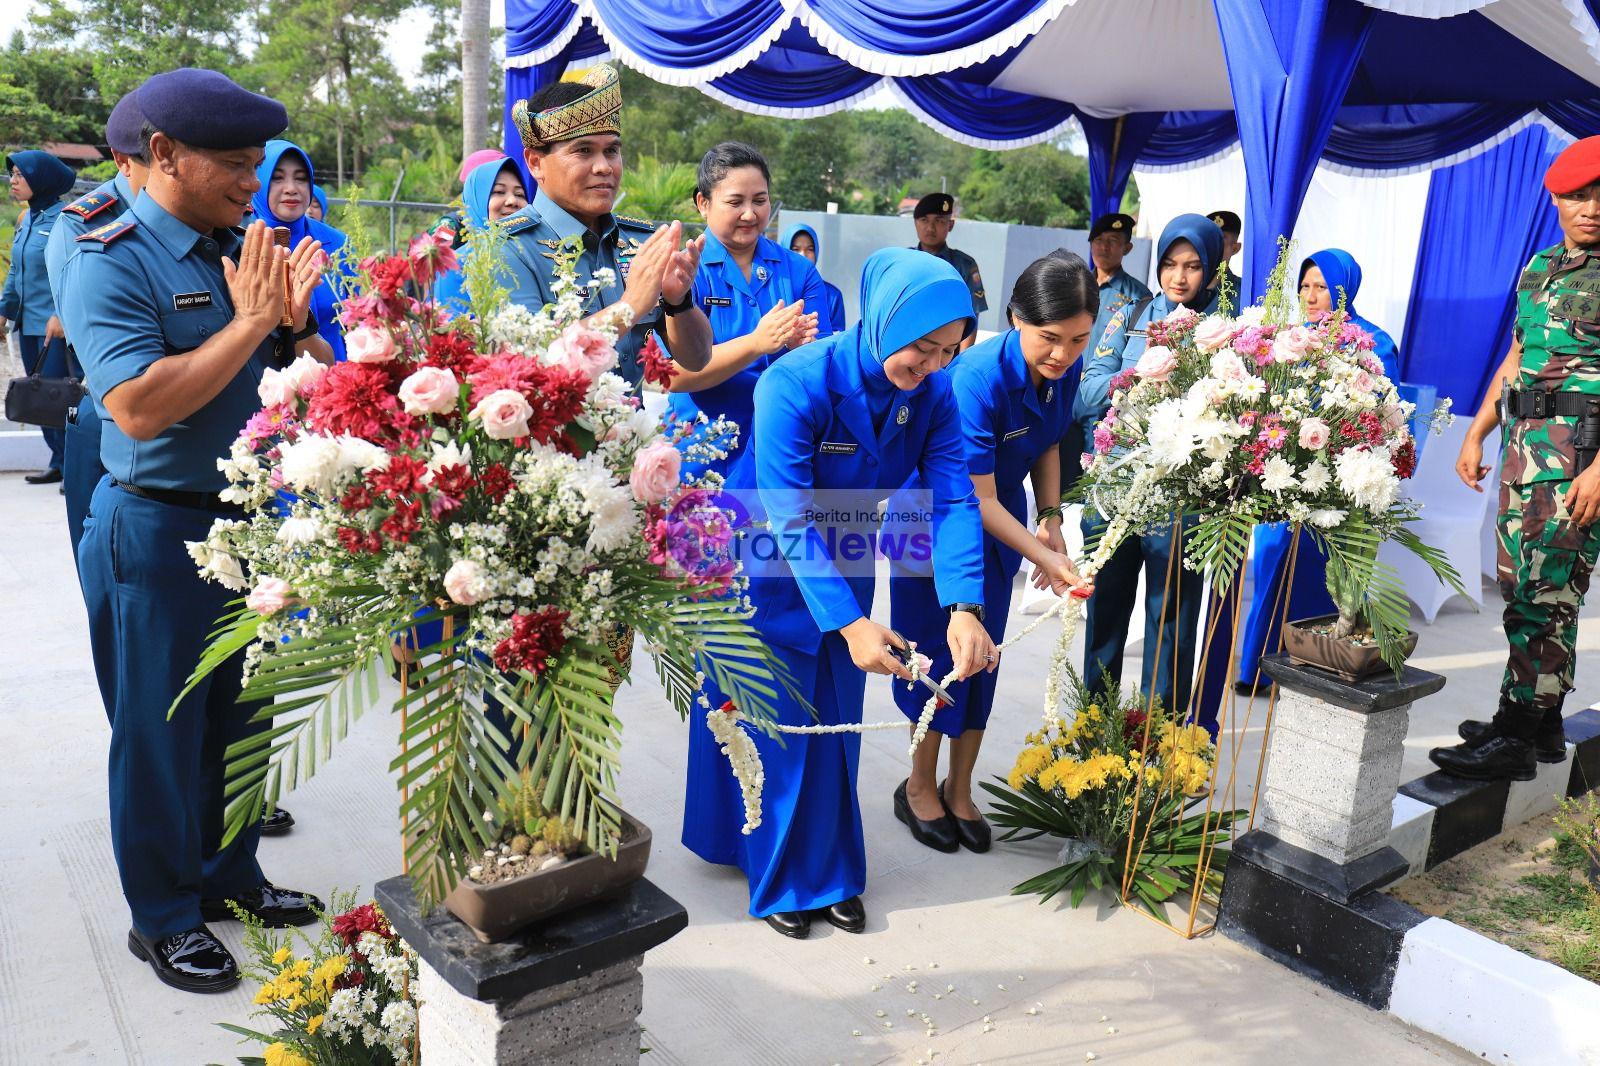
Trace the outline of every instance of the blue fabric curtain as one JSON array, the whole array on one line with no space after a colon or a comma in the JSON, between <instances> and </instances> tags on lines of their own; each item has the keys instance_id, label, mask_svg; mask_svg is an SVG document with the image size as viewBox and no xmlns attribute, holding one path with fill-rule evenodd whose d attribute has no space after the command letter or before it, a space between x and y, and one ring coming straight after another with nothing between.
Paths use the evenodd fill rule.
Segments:
<instances>
[{"instance_id":1,"label":"blue fabric curtain","mask_svg":"<svg viewBox=\"0 0 1600 1066\"><path fill-rule=\"evenodd\" d=\"M898 55L933 55L963 48L1003 33L1044 5L1045 0L920 0L912 5L900 0L806 0L807 5L840 35L861 46L879 52Z\"/></svg>"},{"instance_id":2,"label":"blue fabric curtain","mask_svg":"<svg viewBox=\"0 0 1600 1066\"><path fill-rule=\"evenodd\" d=\"M792 25L785 30L776 43L753 62L713 80L712 86L722 93L749 104L767 108L790 109L801 112L830 105L871 89L880 79L878 75L859 69L822 49L800 25Z\"/></svg>"},{"instance_id":3,"label":"blue fabric curtain","mask_svg":"<svg viewBox=\"0 0 1600 1066\"><path fill-rule=\"evenodd\" d=\"M525 55L536 51L555 39L568 28L578 12L574 0L506 0L506 55L511 56Z\"/></svg>"},{"instance_id":4,"label":"blue fabric curtain","mask_svg":"<svg viewBox=\"0 0 1600 1066\"><path fill-rule=\"evenodd\" d=\"M596 13L610 34L639 56L658 66L685 70L709 66L730 57L763 37L784 12L781 0L616 0L594 0Z\"/></svg>"},{"instance_id":5,"label":"blue fabric curtain","mask_svg":"<svg viewBox=\"0 0 1600 1066\"><path fill-rule=\"evenodd\" d=\"M541 89L559 80L569 64L604 54L608 47L586 19L581 28L569 43L555 56L543 63L527 67L506 68L506 92L503 109L504 149L509 157L516 160L531 199L535 187L526 169L521 138L511 113L517 101L531 97Z\"/></svg>"},{"instance_id":6,"label":"blue fabric curtain","mask_svg":"<svg viewBox=\"0 0 1600 1066\"><path fill-rule=\"evenodd\" d=\"M1562 240L1553 207L1540 179L1559 148L1544 128L1535 125L1476 158L1435 172L1431 179L1410 301L1401 348L1404 380L1437 385L1440 397L1451 397L1458 412L1470 417L1509 345L1516 279L1534 252Z\"/></svg>"},{"instance_id":7,"label":"blue fabric curtain","mask_svg":"<svg viewBox=\"0 0 1600 1066\"><path fill-rule=\"evenodd\" d=\"M1079 120L1085 132L1088 147L1091 220L1119 209L1131 171L1166 116L1163 112L1130 113L1117 119L1099 118L1079 113Z\"/></svg>"},{"instance_id":8,"label":"blue fabric curtain","mask_svg":"<svg viewBox=\"0 0 1600 1066\"><path fill-rule=\"evenodd\" d=\"M970 137L999 141L1010 140L1024 141L1041 136L1070 119L1074 112L1073 106L1048 99L973 83L947 75L896 78L896 83L914 104L938 122Z\"/></svg>"}]
</instances>

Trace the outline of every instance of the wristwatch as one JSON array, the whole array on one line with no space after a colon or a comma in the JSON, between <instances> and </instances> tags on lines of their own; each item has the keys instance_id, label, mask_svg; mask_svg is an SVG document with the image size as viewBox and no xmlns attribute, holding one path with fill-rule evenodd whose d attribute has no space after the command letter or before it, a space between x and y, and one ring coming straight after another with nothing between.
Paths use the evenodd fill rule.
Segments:
<instances>
[{"instance_id":1,"label":"wristwatch","mask_svg":"<svg viewBox=\"0 0 1600 1066\"><path fill-rule=\"evenodd\" d=\"M983 605L978 603L968 603L958 602L947 607L947 613L952 617L955 613L962 612L973 614L979 622L984 621L985 614Z\"/></svg>"},{"instance_id":2,"label":"wristwatch","mask_svg":"<svg viewBox=\"0 0 1600 1066\"><path fill-rule=\"evenodd\" d=\"M686 292L682 301L676 304L670 303L663 296L660 301L662 310L667 316L672 317L686 312L694 306L693 299L693 292L692 288Z\"/></svg>"},{"instance_id":3,"label":"wristwatch","mask_svg":"<svg viewBox=\"0 0 1600 1066\"><path fill-rule=\"evenodd\" d=\"M292 339L295 344L299 344L319 334L319 328L315 319L308 317L307 324L304 328L294 333Z\"/></svg>"}]
</instances>

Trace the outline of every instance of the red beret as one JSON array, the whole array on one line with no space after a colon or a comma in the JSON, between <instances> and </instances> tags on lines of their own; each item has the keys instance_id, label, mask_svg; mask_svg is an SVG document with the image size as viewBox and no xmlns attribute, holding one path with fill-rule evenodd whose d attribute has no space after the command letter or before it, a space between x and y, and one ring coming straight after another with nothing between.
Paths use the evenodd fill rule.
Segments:
<instances>
[{"instance_id":1,"label":"red beret","mask_svg":"<svg viewBox=\"0 0 1600 1066\"><path fill-rule=\"evenodd\" d=\"M1600 136L1591 136L1579 140L1562 151L1551 164L1544 177L1544 184L1548 191L1555 194L1569 193L1582 188L1600 179Z\"/></svg>"}]
</instances>

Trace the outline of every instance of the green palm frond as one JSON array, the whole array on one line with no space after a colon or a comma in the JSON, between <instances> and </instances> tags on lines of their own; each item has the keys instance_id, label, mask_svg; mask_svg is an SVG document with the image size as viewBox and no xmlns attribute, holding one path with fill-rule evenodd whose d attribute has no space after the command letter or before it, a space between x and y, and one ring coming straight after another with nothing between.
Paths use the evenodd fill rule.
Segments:
<instances>
[{"instance_id":1,"label":"green palm frond","mask_svg":"<svg viewBox=\"0 0 1600 1066\"><path fill-rule=\"evenodd\" d=\"M1242 567L1256 523L1256 516L1252 514L1217 513L1202 518L1187 535L1189 542L1186 554L1208 578L1218 591L1222 591Z\"/></svg>"}]
</instances>

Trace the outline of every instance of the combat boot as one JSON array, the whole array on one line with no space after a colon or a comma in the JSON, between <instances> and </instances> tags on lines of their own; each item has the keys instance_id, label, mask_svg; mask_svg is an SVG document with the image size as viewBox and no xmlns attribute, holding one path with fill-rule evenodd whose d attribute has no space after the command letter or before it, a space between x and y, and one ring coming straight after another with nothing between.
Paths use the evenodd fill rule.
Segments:
<instances>
[{"instance_id":1,"label":"combat boot","mask_svg":"<svg viewBox=\"0 0 1600 1066\"><path fill-rule=\"evenodd\" d=\"M1453 747L1434 748L1429 754L1430 760L1443 771L1454 776L1474 780L1533 780L1536 775L1537 763L1533 742L1496 733L1475 747L1470 741Z\"/></svg>"},{"instance_id":2,"label":"combat boot","mask_svg":"<svg viewBox=\"0 0 1600 1066\"><path fill-rule=\"evenodd\" d=\"M1520 735L1526 721L1528 709L1502 695L1496 713L1491 721L1465 720L1458 727L1458 734L1468 747L1477 748L1499 735ZM1544 711L1536 731L1531 737L1537 760L1543 763L1561 763L1566 759L1564 720L1562 713L1564 699Z\"/></svg>"}]
</instances>

